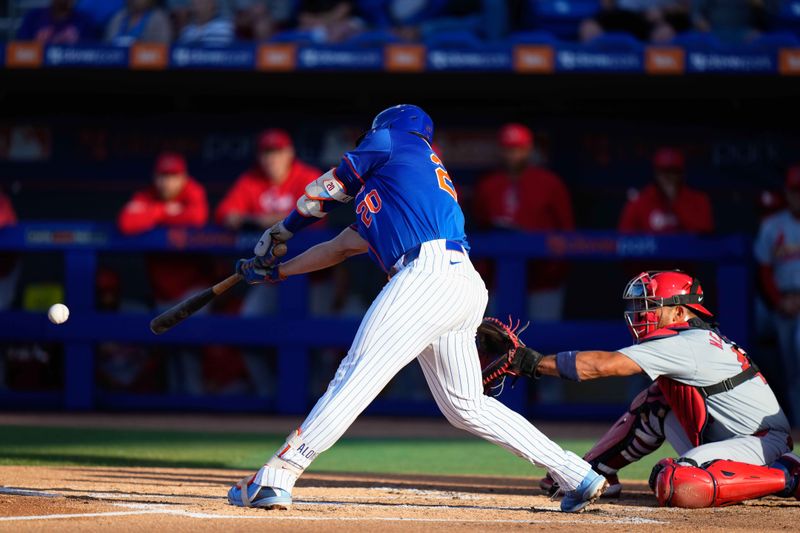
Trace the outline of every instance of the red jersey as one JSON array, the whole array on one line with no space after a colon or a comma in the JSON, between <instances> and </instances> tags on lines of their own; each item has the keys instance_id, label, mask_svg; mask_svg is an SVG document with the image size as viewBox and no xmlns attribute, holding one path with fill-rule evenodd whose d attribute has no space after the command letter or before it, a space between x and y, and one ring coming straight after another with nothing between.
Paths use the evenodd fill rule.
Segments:
<instances>
[{"instance_id":1,"label":"red jersey","mask_svg":"<svg viewBox=\"0 0 800 533\"><path fill-rule=\"evenodd\" d=\"M277 184L257 166L243 173L237 180L218 206L215 213L215 221L221 225L229 214L249 215L253 216L262 215L272 215L287 216L295 206L297 199L304 194L305 186L323 174L316 168L295 159L292 163L287 179L283 183Z\"/></svg>"},{"instance_id":2,"label":"red jersey","mask_svg":"<svg viewBox=\"0 0 800 533\"><path fill-rule=\"evenodd\" d=\"M528 166L515 181L503 170L493 172L481 178L477 186L475 198L474 213L480 226L484 228L502 228L529 231L572 231L575 227L570 195L562 180L554 173L544 168ZM558 287L564 279L566 269L562 262L552 261L536 261L529 270L531 282L529 289Z\"/></svg>"},{"instance_id":3,"label":"red jersey","mask_svg":"<svg viewBox=\"0 0 800 533\"><path fill-rule=\"evenodd\" d=\"M7 196L0 191L0 228L7 226L13 225L17 223L17 218L10 200ZM0 253L0 277L5 277L13 271L17 263L17 253Z\"/></svg>"},{"instance_id":4,"label":"red jersey","mask_svg":"<svg viewBox=\"0 0 800 533\"><path fill-rule=\"evenodd\" d=\"M118 218L118 227L123 234L130 235L144 232L159 227L181 226L186 227L202 227L208 221L208 205L204 188L190 177L181 192L174 200L166 201L159 198L154 187L137 192L123 208ZM169 303L184 297L191 290L200 288L209 284L208 273L204 259L189 255L165 253L166 254L151 254L146 258L148 274L156 303Z\"/></svg>"},{"instance_id":5,"label":"red jersey","mask_svg":"<svg viewBox=\"0 0 800 533\"><path fill-rule=\"evenodd\" d=\"M10 200L6 195L0 192L0 228L2 227L16 224L17 218Z\"/></svg>"},{"instance_id":6,"label":"red jersey","mask_svg":"<svg viewBox=\"0 0 800 533\"><path fill-rule=\"evenodd\" d=\"M640 232L663 234L684 232L689 233L707 233L713 231L713 221L710 201L706 193L684 186L680 188L677 198L671 202L654 183L644 188L636 198L628 201L623 210L619 225L619 231L631 233Z\"/></svg>"},{"instance_id":7,"label":"red jersey","mask_svg":"<svg viewBox=\"0 0 800 533\"><path fill-rule=\"evenodd\" d=\"M574 220L569 192L560 178L551 171L538 167L528 166L515 182L506 171L498 171L488 174L479 181L476 193L476 201L474 213L480 225L484 227L521 229L527 231L574 230Z\"/></svg>"}]
</instances>

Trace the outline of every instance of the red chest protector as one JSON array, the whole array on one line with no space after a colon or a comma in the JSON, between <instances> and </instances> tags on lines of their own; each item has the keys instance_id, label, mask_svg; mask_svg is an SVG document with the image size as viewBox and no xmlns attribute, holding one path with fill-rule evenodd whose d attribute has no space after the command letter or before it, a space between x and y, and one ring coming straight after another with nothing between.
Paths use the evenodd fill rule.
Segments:
<instances>
[{"instance_id":1,"label":"red chest protector","mask_svg":"<svg viewBox=\"0 0 800 533\"><path fill-rule=\"evenodd\" d=\"M710 421L707 405L707 400L710 396L727 391L759 375L759 370L737 346L722 335L716 327L697 319L692 319L687 323L679 323L654 331L640 342L644 342L678 335L683 331L694 329L701 329L713 332L726 342L733 345L743 357L743 371L736 375L713 385L702 387L685 384L665 376L661 376L655 380L669 406L675 414L693 446L699 446L705 442L704 435Z\"/></svg>"}]
</instances>

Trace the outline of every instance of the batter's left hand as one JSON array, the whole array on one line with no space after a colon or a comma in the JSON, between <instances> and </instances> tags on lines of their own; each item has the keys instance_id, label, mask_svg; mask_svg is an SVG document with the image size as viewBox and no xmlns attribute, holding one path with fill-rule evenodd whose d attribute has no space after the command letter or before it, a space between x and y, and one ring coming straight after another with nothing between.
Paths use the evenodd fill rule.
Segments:
<instances>
[{"instance_id":1,"label":"batter's left hand","mask_svg":"<svg viewBox=\"0 0 800 533\"><path fill-rule=\"evenodd\" d=\"M236 272L243 276L244 280L251 285L255 285L267 283L275 284L285 279L280 273L280 264L270 264L264 261L264 258L256 256L250 259L239 259L236 264Z\"/></svg>"}]
</instances>

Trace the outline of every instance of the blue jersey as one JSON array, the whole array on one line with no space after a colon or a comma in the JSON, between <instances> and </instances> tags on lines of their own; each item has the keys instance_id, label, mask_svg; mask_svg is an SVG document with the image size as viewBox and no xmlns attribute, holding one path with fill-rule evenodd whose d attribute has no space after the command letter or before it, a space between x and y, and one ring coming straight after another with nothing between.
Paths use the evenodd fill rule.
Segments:
<instances>
[{"instance_id":1,"label":"blue jersey","mask_svg":"<svg viewBox=\"0 0 800 533\"><path fill-rule=\"evenodd\" d=\"M358 233L369 243L369 255L387 272L406 251L423 242L439 239L453 240L469 250L464 229L464 215L458 203L454 185L441 161L424 139L412 133L388 129L370 131L356 149L346 153L334 174L344 185L350 195L355 195L356 226Z\"/></svg>"}]
</instances>

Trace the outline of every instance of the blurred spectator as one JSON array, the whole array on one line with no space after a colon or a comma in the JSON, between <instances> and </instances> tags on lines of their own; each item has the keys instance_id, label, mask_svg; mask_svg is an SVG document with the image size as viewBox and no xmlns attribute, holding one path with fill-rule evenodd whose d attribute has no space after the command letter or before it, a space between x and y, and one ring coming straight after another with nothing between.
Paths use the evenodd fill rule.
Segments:
<instances>
[{"instance_id":1,"label":"blurred spectator","mask_svg":"<svg viewBox=\"0 0 800 533\"><path fill-rule=\"evenodd\" d=\"M154 172L153 185L136 193L119 214L118 223L121 232L127 235L137 234L159 227L200 227L207 223L208 207L204 188L189 176L185 159L179 154L165 152L158 157ZM205 258L183 253L167 254L151 254L146 257L148 275L156 306L160 310L167 309L190 294L209 285L211 281L207 276L210 269ZM188 351L181 351L170 358L170 387L173 392L184 392L199 394L202 390L202 370L199 356Z\"/></svg>"},{"instance_id":2,"label":"blurred spectator","mask_svg":"<svg viewBox=\"0 0 800 533\"><path fill-rule=\"evenodd\" d=\"M306 185L320 176L322 172L296 158L292 140L287 132L281 129L268 129L260 134L257 141L257 154L255 164L240 176L222 200L216 210L215 217L217 222L232 230L239 230L245 228L262 230L285 218L293 209L297 200L304 192ZM249 287L240 313L245 317L261 316L274 313L277 307L277 292L275 287L267 286ZM263 350L245 350L244 356L252 381L258 395L265 396L271 392L270 363ZM312 302L320 299L312 294ZM318 280L318 275L311 278Z\"/></svg>"},{"instance_id":3,"label":"blurred spectator","mask_svg":"<svg viewBox=\"0 0 800 533\"><path fill-rule=\"evenodd\" d=\"M296 0L234 0L234 22L236 39L244 41L261 41L269 39L276 31L288 28L295 14Z\"/></svg>"},{"instance_id":4,"label":"blurred spectator","mask_svg":"<svg viewBox=\"0 0 800 533\"><path fill-rule=\"evenodd\" d=\"M590 41L606 32L624 32L632 34L640 40L660 43L669 42L678 33L689 29L691 25L688 0L602 0L601 9L593 18L583 21L579 29L580 39L585 42Z\"/></svg>"},{"instance_id":5,"label":"blurred spectator","mask_svg":"<svg viewBox=\"0 0 800 533\"><path fill-rule=\"evenodd\" d=\"M228 46L234 41L234 30L233 23L228 19L222 16L216 0L191 0L189 13L190 17L189 22L181 31L179 38L180 44L210 46Z\"/></svg>"},{"instance_id":6,"label":"blurred spectator","mask_svg":"<svg viewBox=\"0 0 800 533\"><path fill-rule=\"evenodd\" d=\"M320 170L305 163L296 158L292 140L288 133L281 129L269 129L260 134L257 143L258 154L255 164L240 176L222 200L216 210L215 216L217 223L236 231L245 227L262 230L281 220L291 212L297 200L304 192L305 186L322 174Z\"/></svg>"},{"instance_id":7,"label":"blurred spectator","mask_svg":"<svg viewBox=\"0 0 800 533\"><path fill-rule=\"evenodd\" d=\"M16 35L17 40L26 41L36 41L43 44L52 44L71 45L79 43L95 41L98 37L92 19L82 12L75 9L75 0L51 0L50 7L32 9L26 13Z\"/></svg>"},{"instance_id":8,"label":"blurred spectator","mask_svg":"<svg viewBox=\"0 0 800 533\"><path fill-rule=\"evenodd\" d=\"M478 183L475 196L474 215L479 226L485 229L502 229L518 231L567 231L575 229L571 200L569 193L560 177L549 170L533 165L530 161L533 151L533 133L524 125L512 123L502 127L499 133L499 143L504 167L481 178ZM528 312L532 320L560 320L563 311L564 291L563 284L566 273L565 264L555 261L537 261L532 263L529 272L529 289Z\"/></svg>"},{"instance_id":9,"label":"blurred spectator","mask_svg":"<svg viewBox=\"0 0 800 533\"><path fill-rule=\"evenodd\" d=\"M690 188L685 183L685 156L680 150L670 147L662 147L657 150L653 158L654 174L654 182L630 197L623 210L619 225L619 231L630 233L648 233L663 234L684 232L695 233L708 233L713 231L714 226L710 201L706 193Z\"/></svg>"},{"instance_id":10,"label":"blurred spectator","mask_svg":"<svg viewBox=\"0 0 800 533\"><path fill-rule=\"evenodd\" d=\"M693 0L692 16L695 27L700 31L711 32L724 42L740 42L752 40L769 27L770 19L780 10L780 2L776 0Z\"/></svg>"},{"instance_id":11,"label":"blurred spectator","mask_svg":"<svg viewBox=\"0 0 800 533\"><path fill-rule=\"evenodd\" d=\"M155 5L155 0L127 0L126 7L119 11L112 19L107 28L106 35L106 41L117 46L129 46L136 42L162 43L166 44L172 41L172 31L169 19L164 11Z\"/></svg>"},{"instance_id":12,"label":"blurred spectator","mask_svg":"<svg viewBox=\"0 0 800 533\"><path fill-rule=\"evenodd\" d=\"M125 6L125 0L77 0L76 9L84 14L92 20L95 30L98 35L104 35L107 27L113 16Z\"/></svg>"},{"instance_id":13,"label":"blurred spectator","mask_svg":"<svg viewBox=\"0 0 800 533\"><path fill-rule=\"evenodd\" d=\"M146 393L160 392L160 382L162 377L160 361L144 347L111 341L98 344L96 352L97 357L96 372L98 383L106 390ZM107 268L99 268L96 277L96 309L101 312L118 312L122 310L130 311L122 301L121 284L119 274Z\"/></svg>"},{"instance_id":14,"label":"blurred spectator","mask_svg":"<svg viewBox=\"0 0 800 533\"><path fill-rule=\"evenodd\" d=\"M490 41L500 40L508 34L509 20L508 14L509 4L515 4L506 0L419 0L415 1L399 0L359 0L358 4L359 10L371 25L378 28L392 28L400 37L411 40L423 39L442 32L467 31L480 35Z\"/></svg>"},{"instance_id":15,"label":"blurred spectator","mask_svg":"<svg viewBox=\"0 0 800 533\"><path fill-rule=\"evenodd\" d=\"M800 425L800 165L795 165L788 170L785 183L787 208L766 218L762 223L754 247L754 254L759 267L759 280L765 302L774 311L775 323L782 358L782 374L785 378L784 386L789 406L789 414L795 427Z\"/></svg>"},{"instance_id":16,"label":"blurred spectator","mask_svg":"<svg viewBox=\"0 0 800 533\"><path fill-rule=\"evenodd\" d=\"M314 42L335 43L344 41L363 31L363 22L354 15L354 2L350 0L302 0L298 18L298 30L311 32Z\"/></svg>"},{"instance_id":17,"label":"blurred spectator","mask_svg":"<svg viewBox=\"0 0 800 533\"><path fill-rule=\"evenodd\" d=\"M16 294L16 289L20 272L20 267L18 254L10 252L0 252L0 310L5 310L9 308L13 302ZM17 221L16 214L9 198L0 189L0 228L16 225Z\"/></svg>"}]
</instances>

